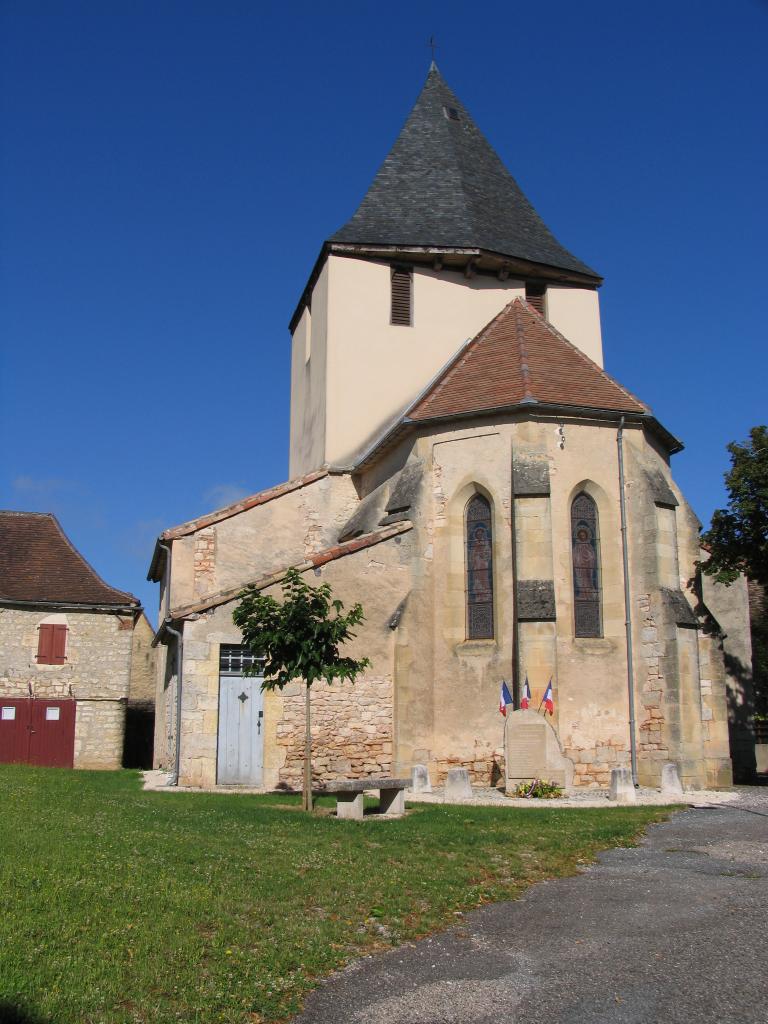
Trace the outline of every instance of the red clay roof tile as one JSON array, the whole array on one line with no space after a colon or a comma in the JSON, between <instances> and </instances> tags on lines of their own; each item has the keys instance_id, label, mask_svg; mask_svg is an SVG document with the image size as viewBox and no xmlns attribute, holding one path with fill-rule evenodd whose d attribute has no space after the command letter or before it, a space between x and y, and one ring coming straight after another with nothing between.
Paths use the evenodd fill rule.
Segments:
<instances>
[{"instance_id":1,"label":"red clay roof tile","mask_svg":"<svg viewBox=\"0 0 768 1024\"><path fill-rule=\"evenodd\" d=\"M524 404L554 405L648 414L649 408L619 384L586 355L568 341L525 301L517 298L502 310L467 346L407 415L409 419L418 421L486 411Z\"/></svg>"},{"instance_id":2,"label":"red clay roof tile","mask_svg":"<svg viewBox=\"0 0 768 1024\"><path fill-rule=\"evenodd\" d=\"M74 547L63 531L55 516L50 513L36 513L2 510L0 514L0 601L8 603L20 602L45 604L50 603L94 605L139 606L138 598L129 593L120 591L107 585Z\"/></svg>"}]
</instances>

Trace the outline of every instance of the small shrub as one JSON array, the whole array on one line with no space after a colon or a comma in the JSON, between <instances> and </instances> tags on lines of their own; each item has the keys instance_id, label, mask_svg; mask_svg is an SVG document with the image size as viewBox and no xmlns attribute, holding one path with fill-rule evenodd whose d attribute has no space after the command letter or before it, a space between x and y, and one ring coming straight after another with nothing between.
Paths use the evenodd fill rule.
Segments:
<instances>
[{"instance_id":1,"label":"small shrub","mask_svg":"<svg viewBox=\"0 0 768 1024\"><path fill-rule=\"evenodd\" d=\"M563 790L558 784L549 781L536 779L533 783L520 783L515 790L514 794L516 797L548 799L555 799L563 797Z\"/></svg>"}]
</instances>

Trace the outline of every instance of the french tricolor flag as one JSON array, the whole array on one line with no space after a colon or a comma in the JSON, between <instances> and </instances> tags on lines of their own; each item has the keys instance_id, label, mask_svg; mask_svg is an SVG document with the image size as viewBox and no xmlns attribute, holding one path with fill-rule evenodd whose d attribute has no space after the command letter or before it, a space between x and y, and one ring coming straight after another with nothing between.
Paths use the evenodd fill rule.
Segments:
<instances>
[{"instance_id":1,"label":"french tricolor flag","mask_svg":"<svg viewBox=\"0 0 768 1024\"><path fill-rule=\"evenodd\" d=\"M527 675L526 676L520 702L520 708L525 710L529 708L531 697L531 693Z\"/></svg>"},{"instance_id":2,"label":"french tricolor flag","mask_svg":"<svg viewBox=\"0 0 768 1024\"><path fill-rule=\"evenodd\" d=\"M502 681L500 694L499 711L505 717L507 713L507 705L513 703L512 697L505 681Z\"/></svg>"},{"instance_id":3,"label":"french tricolor flag","mask_svg":"<svg viewBox=\"0 0 768 1024\"><path fill-rule=\"evenodd\" d=\"M549 712L552 716L554 712L554 705L552 684L552 680L550 679L542 701L545 709L545 713Z\"/></svg>"}]
</instances>

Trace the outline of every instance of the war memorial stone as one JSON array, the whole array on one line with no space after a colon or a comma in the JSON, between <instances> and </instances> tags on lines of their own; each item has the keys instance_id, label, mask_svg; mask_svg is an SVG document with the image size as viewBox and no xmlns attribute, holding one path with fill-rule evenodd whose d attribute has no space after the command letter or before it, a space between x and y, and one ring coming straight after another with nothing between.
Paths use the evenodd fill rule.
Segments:
<instances>
[{"instance_id":1,"label":"war memorial stone","mask_svg":"<svg viewBox=\"0 0 768 1024\"><path fill-rule=\"evenodd\" d=\"M556 733L544 716L532 710L517 710L508 715L506 730L506 792L512 792L520 782L531 782L535 779L553 782L567 789L571 787L573 780L573 766L571 761L563 755Z\"/></svg>"}]
</instances>

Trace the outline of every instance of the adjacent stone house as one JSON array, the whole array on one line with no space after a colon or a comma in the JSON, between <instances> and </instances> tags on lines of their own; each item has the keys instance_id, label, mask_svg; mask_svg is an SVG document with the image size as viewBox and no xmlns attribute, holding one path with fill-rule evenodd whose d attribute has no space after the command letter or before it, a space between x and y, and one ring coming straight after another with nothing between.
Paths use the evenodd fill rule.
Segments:
<instances>
[{"instance_id":1,"label":"adjacent stone house","mask_svg":"<svg viewBox=\"0 0 768 1024\"><path fill-rule=\"evenodd\" d=\"M74 547L52 514L0 511L0 762L18 762L66 767L114 769L123 763L127 708L131 702L150 710L154 703L154 654L147 655L152 633L136 597L107 585ZM135 650L138 670L135 676L131 676Z\"/></svg>"},{"instance_id":2,"label":"adjacent stone house","mask_svg":"<svg viewBox=\"0 0 768 1024\"><path fill-rule=\"evenodd\" d=\"M362 601L367 617L351 652L371 658L371 667L355 685L315 686L312 695L316 780L408 773L414 763L426 763L437 782L451 766L465 766L477 784L531 777L529 741L549 683L553 699L546 745L564 782L583 787L606 785L612 767L630 763L639 783L656 784L664 761L675 761L686 785L723 787L732 781L726 691L743 683L723 656L723 631L717 628L718 588L696 586L700 525L671 477L670 459L683 445L654 416L650 407L604 372L598 294L602 278L556 241L434 65L415 107L353 218L325 242L292 320L290 481L167 531L159 537L148 577L161 585L155 762L176 772L180 783L298 788L303 754L303 696L300 684L265 695L244 670L257 665L231 621L239 590L248 582L277 597L288 566L329 583L344 602ZM508 680L514 702L505 731L498 707L501 680ZM746 617L735 590L729 597L729 615Z\"/></svg>"}]
</instances>

